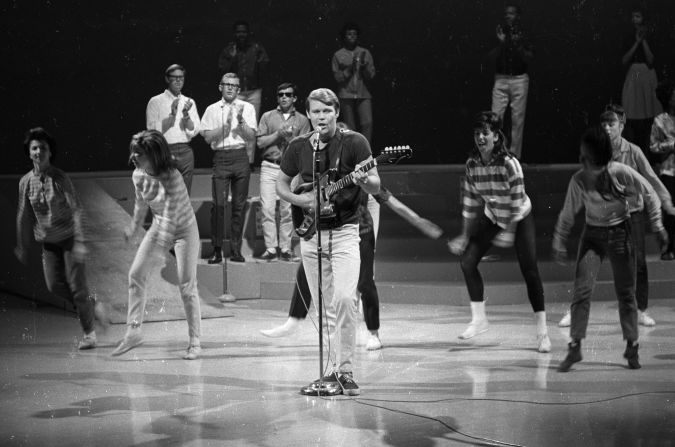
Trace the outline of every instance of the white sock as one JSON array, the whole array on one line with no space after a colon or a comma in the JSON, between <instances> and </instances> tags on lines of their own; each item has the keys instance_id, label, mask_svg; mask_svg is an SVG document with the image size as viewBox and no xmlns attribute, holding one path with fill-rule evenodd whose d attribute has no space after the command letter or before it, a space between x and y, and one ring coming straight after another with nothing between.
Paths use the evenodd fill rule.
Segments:
<instances>
[{"instance_id":1,"label":"white sock","mask_svg":"<svg viewBox=\"0 0 675 447\"><path fill-rule=\"evenodd\" d=\"M547 333L546 311L539 311L535 312L535 316L536 326L537 335L546 335Z\"/></svg>"}]
</instances>

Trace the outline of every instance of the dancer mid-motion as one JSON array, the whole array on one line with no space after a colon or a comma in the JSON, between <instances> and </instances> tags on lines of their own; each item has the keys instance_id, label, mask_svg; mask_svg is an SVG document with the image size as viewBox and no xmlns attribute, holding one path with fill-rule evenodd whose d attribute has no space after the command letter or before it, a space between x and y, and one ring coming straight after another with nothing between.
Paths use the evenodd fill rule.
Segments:
<instances>
[{"instance_id":1,"label":"dancer mid-motion","mask_svg":"<svg viewBox=\"0 0 675 447\"><path fill-rule=\"evenodd\" d=\"M86 248L82 220L83 211L72 183L67 174L51 164L56 152L56 143L54 138L40 126L29 130L26 134L23 147L33 164L33 169L21 178L19 185L19 200L17 214L17 243L15 254L22 263L28 264L28 250L32 231L37 242L42 242L42 262L46 284L49 291L70 302L75 306L84 335L77 348L81 350L96 348L97 342L94 322L102 323L101 329L105 329L109 323L105 306L90 294L87 286L85 268Z\"/></svg>"},{"instance_id":2,"label":"dancer mid-motion","mask_svg":"<svg viewBox=\"0 0 675 447\"><path fill-rule=\"evenodd\" d=\"M167 142L160 132L153 130L141 132L133 136L130 145L130 160L136 167L132 176L136 193L133 220L124 233L127 240L131 239L143 222L149 207L153 214L153 220L138 249L129 273L129 299L126 335L111 355L118 356L142 344L141 328L146 302L146 290L148 279L153 270L162 263L172 247L175 251L179 287L185 310L189 335L189 344L184 359L195 360L201 352L200 337L201 316L200 311L200 301L197 288L197 264L200 242L197 223L184 180L175 166Z\"/></svg>"},{"instance_id":3,"label":"dancer mid-motion","mask_svg":"<svg viewBox=\"0 0 675 447\"><path fill-rule=\"evenodd\" d=\"M472 320L459 339L469 339L487 331L489 326L485 311L484 284L477 265L492 246L509 247L515 244L519 265L527 286L528 297L535 315L537 346L538 352L550 352L551 344L547 330L543 287L537 265L535 238L535 227L531 202L525 191L523 172L517 159L508 151L498 115L492 112L481 112L476 118L473 129L475 147L467 161L463 195L463 229L461 235L448 242L448 247L451 252L461 257L461 266L471 301Z\"/></svg>"},{"instance_id":4,"label":"dancer mid-motion","mask_svg":"<svg viewBox=\"0 0 675 447\"><path fill-rule=\"evenodd\" d=\"M630 205L642 196L652 229L657 233L662 246L667 245L667 235L663 227L661 217L661 203L652 186L636 171L624 164L612 161L612 148L609 136L599 125L587 130L581 138L580 158L583 168L574 174L569 184L564 205L555 227L553 250L557 260L564 263L567 259L566 242L575 221L575 215L585 207L585 224L582 234L577 257L573 299L571 306L571 320L569 352L559 366L559 371L567 373L573 364L582 360L581 349L581 340L585 338L590 309L590 300L600 265L604 257L608 258L611 264L619 307L619 315L623 336L627 343L624 355L631 370L640 368L638 353L638 326L635 293L636 288L635 255L631 226Z\"/></svg>"},{"instance_id":5,"label":"dancer mid-motion","mask_svg":"<svg viewBox=\"0 0 675 447\"><path fill-rule=\"evenodd\" d=\"M672 204L672 199L671 195L652 169L647 158L638 146L627 141L622 135L626 121L626 117L623 107L619 105L609 104L600 117L601 125L608 135L612 146L612 160L630 166L646 179L654 189L662 203L663 211L671 216L675 215L675 209ZM638 324L645 326L655 326L655 320L647 313L649 288L645 241L646 231L646 224L642 197L638 195L629 202L631 221L632 236L636 259L636 296L638 311ZM571 315L569 310L557 325L561 327L569 327L571 323ZM666 216L662 216L665 224Z\"/></svg>"}]
</instances>

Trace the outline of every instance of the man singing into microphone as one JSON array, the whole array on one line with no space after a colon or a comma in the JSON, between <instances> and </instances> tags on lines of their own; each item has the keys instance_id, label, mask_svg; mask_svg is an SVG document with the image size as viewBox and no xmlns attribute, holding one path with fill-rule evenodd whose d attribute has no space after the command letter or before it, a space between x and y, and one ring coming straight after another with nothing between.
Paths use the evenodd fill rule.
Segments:
<instances>
[{"instance_id":1,"label":"man singing into microphone","mask_svg":"<svg viewBox=\"0 0 675 447\"><path fill-rule=\"evenodd\" d=\"M321 231L322 255L322 287L329 337L338 336L329 344L329 357L334 370L320 380L324 382L338 382L345 395L360 395L359 388L353 378L352 358L354 354L357 305L357 286L360 270L358 211L361 189L370 194L379 192L380 180L375 167L363 173L358 169L372 159L370 146L366 138L358 132L337 131L337 120L340 109L339 100L333 91L322 87L311 92L306 102L306 110L315 132L292 140L283 155L277 182L277 192L280 198L306 210L313 216L315 205L315 191L298 194L291 191L291 180L300 173L303 183L313 182L314 150L319 160L319 170L322 175L330 169L336 169L338 178L352 176L352 183L333 195L333 212L330 217L320 218L317 227ZM314 302L318 303L318 279L317 234L301 242L302 261L306 270L308 282Z\"/></svg>"}]
</instances>

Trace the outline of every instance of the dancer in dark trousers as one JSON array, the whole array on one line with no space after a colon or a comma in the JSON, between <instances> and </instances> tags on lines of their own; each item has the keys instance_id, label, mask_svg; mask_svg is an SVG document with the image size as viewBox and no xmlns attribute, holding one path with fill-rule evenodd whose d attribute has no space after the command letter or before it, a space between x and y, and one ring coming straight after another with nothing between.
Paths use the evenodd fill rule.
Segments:
<instances>
[{"instance_id":1,"label":"dancer in dark trousers","mask_svg":"<svg viewBox=\"0 0 675 447\"><path fill-rule=\"evenodd\" d=\"M525 192L523 172L517 159L507 150L499 116L493 112L481 112L476 118L473 127L475 148L466 163L466 172L463 196L463 234L448 242L448 247L451 252L461 257L461 266L471 301L472 319L467 328L458 338L469 339L488 330L488 321L485 313L484 286L478 267L481 259L493 245L505 247L515 246L519 264L527 286L528 295L535 317L538 352L550 352L551 345L547 330L543 287L538 270L535 241L535 226L530 199Z\"/></svg>"},{"instance_id":2,"label":"dancer in dark trousers","mask_svg":"<svg viewBox=\"0 0 675 447\"><path fill-rule=\"evenodd\" d=\"M565 203L556 223L553 244L554 255L561 263L567 259L566 242L574 221L575 214L585 207L585 224L582 234L577 257L573 301L571 307L571 322L569 352L559 366L559 372L567 372L573 364L582 360L581 349L581 340L585 338L590 309L590 299L601 262L606 256L611 263L619 307L619 314L623 336L627 343L624 355L631 369L639 369L637 313L635 295L636 282L634 245L632 235L629 203L641 195L653 230L657 233L662 246L667 244L667 236L661 221L661 203L651 185L636 171L624 164L612 161L612 146L608 135L599 125L587 130L581 138L580 158L583 168L575 173L569 183Z\"/></svg>"}]
</instances>

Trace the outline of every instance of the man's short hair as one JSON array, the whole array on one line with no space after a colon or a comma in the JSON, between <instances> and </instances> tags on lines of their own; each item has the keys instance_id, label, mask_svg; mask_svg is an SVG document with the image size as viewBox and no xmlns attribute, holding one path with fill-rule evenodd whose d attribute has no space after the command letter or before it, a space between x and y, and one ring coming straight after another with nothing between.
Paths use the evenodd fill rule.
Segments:
<instances>
[{"instance_id":1,"label":"man's short hair","mask_svg":"<svg viewBox=\"0 0 675 447\"><path fill-rule=\"evenodd\" d=\"M165 71L165 75L167 78L170 74L172 72L175 70L181 70L185 76L186 72L186 71L182 65L176 64L171 64Z\"/></svg>"},{"instance_id":2,"label":"man's short hair","mask_svg":"<svg viewBox=\"0 0 675 447\"><path fill-rule=\"evenodd\" d=\"M225 73L221 78L221 80L224 79L235 79L240 80L238 75L237 74L232 72L227 72L229 73Z\"/></svg>"},{"instance_id":3,"label":"man's short hair","mask_svg":"<svg viewBox=\"0 0 675 447\"><path fill-rule=\"evenodd\" d=\"M310 100L315 100L327 105L333 106L336 112L339 112L340 108L339 100L336 94L331 90L327 88L320 88L312 91L307 98L305 105L307 110L309 110L309 106Z\"/></svg>"},{"instance_id":4,"label":"man's short hair","mask_svg":"<svg viewBox=\"0 0 675 447\"><path fill-rule=\"evenodd\" d=\"M341 34L340 36L343 40L347 31L352 30L356 31L357 35L361 37L361 30L358 24L354 22L346 22L341 29Z\"/></svg>"},{"instance_id":5,"label":"man's short hair","mask_svg":"<svg viewBox=\"0 0 675 447\"><path fill-rule=\"evenodd\" d=\"M298 92L297 87L295 84L289 82L285 82L280 84L279 84L277 88L277 92L287 89L291 88L292 89L295 96L297 96Z\"/></svg>"},{"instance_id":6,"label":"man's short hair","mask_svg":"<svg viewBox=\"0 0 675 447\"><path fill-rule=\"evenodd\" d=\"M522 12L521 6L518 4L514 2L506 2L504 6L504 10L505 10L510 7L514 8L516 12L516 14L520 16Z\"/></svg>"},{"instance_id":7,"label":"man's short hair","mask_svg":"<svg viewBox=\"0 0 675 447\"><path fill-rule=\"evenodd\" d=\"M250 33L250 27L248 22L243 20L238 20L234 22L232 27L233 31L236 31L236 28L239 26L245 26L248 32L249 31Z\"/></svg>"},{"instance_id":8,"label":"man's short hair","mask_svg":"<svg viewBox=\"0 0 675 447\"><path fill-rule=\"evenodd\" d=\"M609 104L605 107L605 111L601 114L600 119L601 123L613 121L617 118L620 123L625 124L626 122L626 116L624 108L618 104Z\"/></svg>"}]
</instances>

